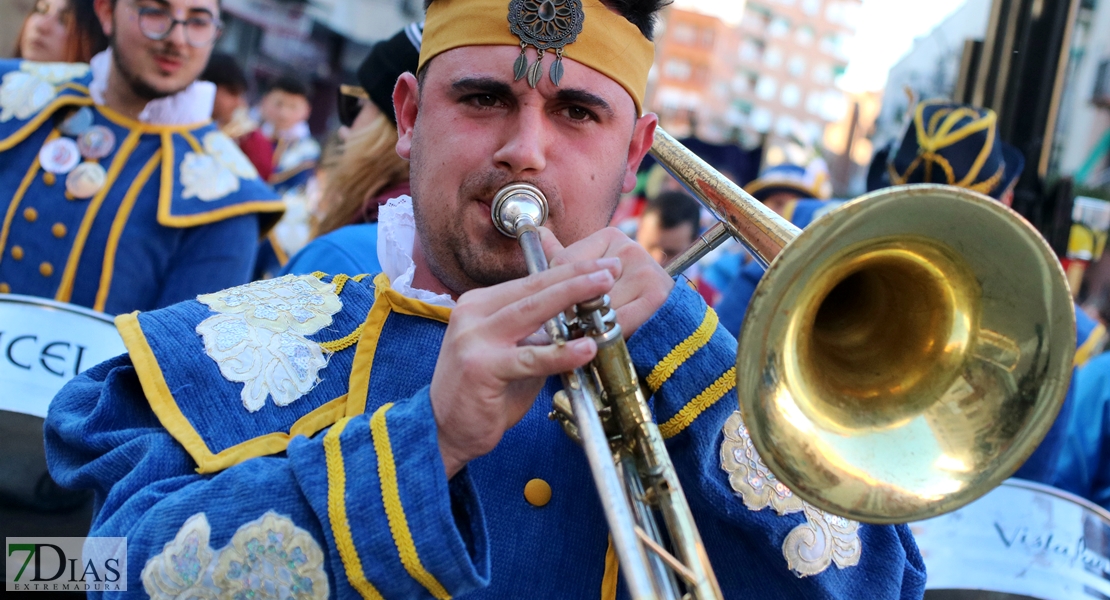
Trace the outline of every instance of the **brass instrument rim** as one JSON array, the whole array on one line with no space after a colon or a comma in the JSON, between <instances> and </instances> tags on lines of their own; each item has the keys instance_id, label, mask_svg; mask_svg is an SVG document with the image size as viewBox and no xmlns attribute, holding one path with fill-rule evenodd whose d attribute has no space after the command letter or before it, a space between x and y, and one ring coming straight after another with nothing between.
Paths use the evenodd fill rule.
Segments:
<instances>
[{"instance_id":1,"label":"brass instrument rim","mask_svg":"<svg viewBox=\"0 0 1110 600\"><path fill-rule=\"evenodd\" d=\"M753 296L741 330L737 364L737 390L741 409L757 452L782 483L806 501L828 512L863 522L889 524L919 520L954 510L997 486L1023 464L1050 429L1063 401L1070 375L1075 342L1074 314L1062 267L1040 234L1018 214L990 198L957 187L934 185L911 185L885 189L856 199L820 217L787 246L771 264ZM851 234L876 239L848 228L885 229L895 236L912 225L896 223L892 217L913 202L927 202L940 213L957 220L970 214L981 214L983 219L995 224L996 231L980 231L984 245L1018 249L1039 264L1025 266L1043 276L1042 285L1047 314L1026 317L1046 327L1044 388L1036 391L1037 400L1022 416L1013 437L1000 444L996 455L981 457L985 465L970 459L964 463L982 471L965 475L955 473L948 480L936 475L936 484L953 488L934 497L874 476L874 472L894 472L876 467L885 459L877 456L873 466L851 465L844 455L822 455L813 451L817 445L784 433L816 426L790 397L785 400L776 369L797 360L797 356L772 356L785 350L784 313L800 308L793 303L799 295L789 291L804 288L808 283L806 276L851 245ZM886 500L878 501L879 495L852 491L864 482L887 493ZM803 445L790 450L803 456L786 457L780 447L797 443ZM962 222L951 226L962 240L970 235ZM860 437L831 447L865 446ZM998 288L984 273L974 273L994 291ZM974 453L966 450L951 457L954 464ZM991 277L1019 277L1008 271L1000 271ZM797 470L802 463L810 471L803 476ZM832 436L835 427L816 431ZM836 481L836 485L820 485L813 481ZM793 430L789 420L804 421ZM917 439L904 429L899 431L908 438ZM960 248L959 257L972 249ZM995 248L978 248L985 254ZM982 263L987 258L970 257ZM934 476L935 470L921 477Z\"/></svg>"}]
</instances>

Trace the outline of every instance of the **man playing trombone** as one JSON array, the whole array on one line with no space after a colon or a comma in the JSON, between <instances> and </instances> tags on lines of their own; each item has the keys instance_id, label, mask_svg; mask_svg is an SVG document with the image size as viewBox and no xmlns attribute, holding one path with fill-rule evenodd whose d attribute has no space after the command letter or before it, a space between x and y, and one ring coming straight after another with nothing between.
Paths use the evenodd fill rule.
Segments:
<instances>
[{"instance_id":1,"label":"man playing trombone","mask_svg":"<svg viewBox=\"0 0 1110 600\"><path fill-rule=\"evenodd\" d=\"M166 310L123 317L117 321L130 352L76 378L53 403L46 431L52 472L64 485L96 489L99 509L91 535L128 537L130 582L154 598L252 592L265 597L614 598L622 586L589 468L579 448L548 415L560 373L587 364L597 349L590 338L549 345L532 343L544 323L574 305L608 293L676 465L726 597L809 598L917 598L923 593L924 567L907 527L859 525L804 504L765 470L736 418L733 391L736 343L694 291L678 285L632 240L605 225L652 143L657 117L642 113L658 1L534 0L433 0L428 8L419 73L401 75L394 93L401 155L412 162L412 193L380 208L379 254L384 273L372 277L290 276L210 294ZM544 190L550 205L549 229L540 230L551 269L528 277L518 242L498 233L490 221L491 201L500 187L522 181Z\"/></svg>"}]
</instances>

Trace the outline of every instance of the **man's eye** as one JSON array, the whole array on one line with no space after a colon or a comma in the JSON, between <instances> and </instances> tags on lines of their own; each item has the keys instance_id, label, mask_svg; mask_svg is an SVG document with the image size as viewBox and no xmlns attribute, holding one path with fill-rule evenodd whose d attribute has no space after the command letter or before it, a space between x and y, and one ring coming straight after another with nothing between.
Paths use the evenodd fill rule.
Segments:
<instances>
[{"instance_id":1,"label":"man's eye","mask_svg":"<svg viewBox=\"0 0 1110 600\"><path fill-rule=\"evenodd\" d=\"M591 112L583 108L574 106L567 109L567 115L571 120L580 121L590 120L593 116Z\"/></svg>"},{"instance_id":2,"label":"man's eye","mask_svg":"<svg viewBox=\"0 0 1110 600\"><path fill-rule=\"evenodd\" d=\"M496 96L489 94L476 94L466 98L469 102L477 106L484 107L495 107L499 105L499 101Z\"/></svg>"}]
</instances>

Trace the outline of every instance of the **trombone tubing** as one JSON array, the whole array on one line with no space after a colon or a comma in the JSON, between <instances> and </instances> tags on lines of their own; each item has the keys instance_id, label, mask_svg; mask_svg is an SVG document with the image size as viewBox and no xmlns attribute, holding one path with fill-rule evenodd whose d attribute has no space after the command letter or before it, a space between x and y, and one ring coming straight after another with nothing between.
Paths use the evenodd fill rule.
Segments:
<instances>
[{"instance_id":1,"label":"trombone tubing","mask_svg":"<svg viewBox=\"0 0 1110 600\"><path fill-rule=\"evenodd\" d=\"M799 235L801 230L765 206L680 143L661 128L657 127L651 152L658 162L723 223L731 235L740 241L764 267L768 266L787 244ZM700 250L703 256L716 246L705 245ZM728 238L721 237L714 241L718 244ZM684 261L692 264L697 259Z\"/></svg>"}]
</instances>

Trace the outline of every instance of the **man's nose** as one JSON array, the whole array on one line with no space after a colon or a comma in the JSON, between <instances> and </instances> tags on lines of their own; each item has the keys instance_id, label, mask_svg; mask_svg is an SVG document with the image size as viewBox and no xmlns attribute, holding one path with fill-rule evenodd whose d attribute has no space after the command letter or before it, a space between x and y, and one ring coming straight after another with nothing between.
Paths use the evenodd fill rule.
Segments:
<instances>
[{"instance_id":1,"label":"man's nose","mask_svg":"<svg viewBox=\"0 0 1110 600\"><path fill-rule=\"evenodd\" d=\"M170 32L162 41L168 44L181 48L188 46L187 33L186 29L187 25L183 21L188 17L185 14L173 16L179 20L173 24Z\"/></svg>"},{"instance_id":2,"label":"man's nose","mask_svg":"<svg viewBox=\"0 0 1110 600\"><path fill-rule=\"evenodd\" d=\"M526 106L516 111L508 118L512 121L509 135L494 155L494 160L499 167L504 168L514 174L542 171L546 165L547 132L546 127L547 123L542 108Z\"/></svg>"}]
</instances>

